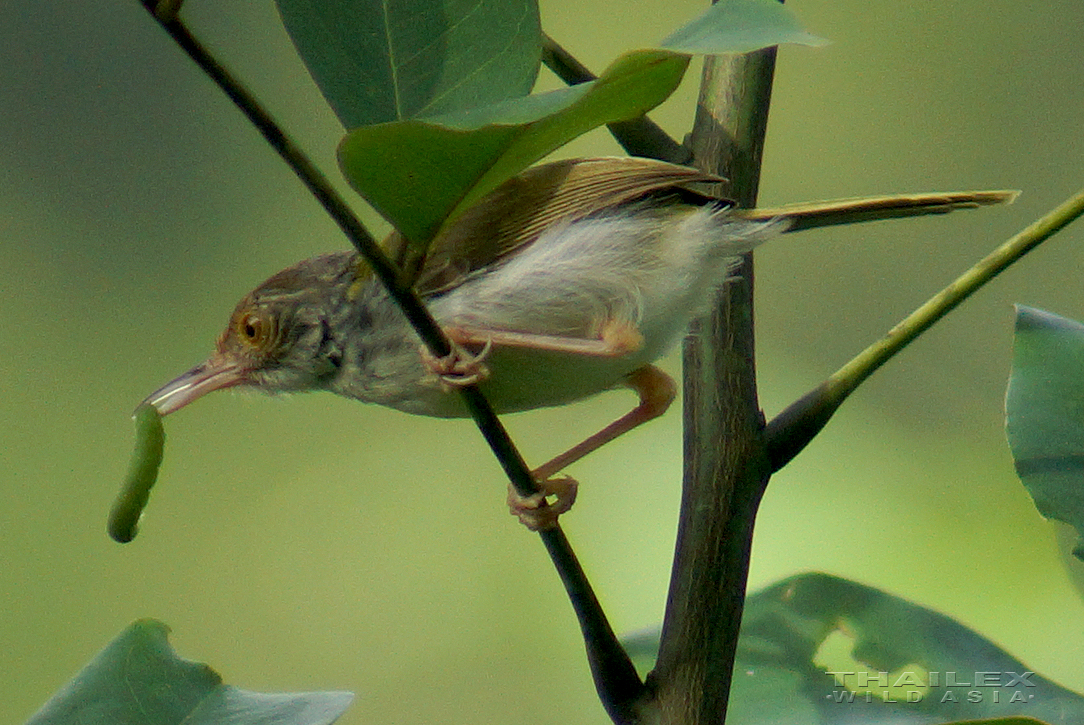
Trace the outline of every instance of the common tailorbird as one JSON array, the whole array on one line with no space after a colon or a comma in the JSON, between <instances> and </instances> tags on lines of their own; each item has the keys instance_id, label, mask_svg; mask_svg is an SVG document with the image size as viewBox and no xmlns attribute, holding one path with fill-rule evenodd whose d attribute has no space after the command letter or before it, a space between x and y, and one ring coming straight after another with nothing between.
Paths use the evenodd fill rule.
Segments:
<instances>
[{"instance_id":1,"label":"common tailorbird","mask_svg":"<svg viewBox=\"0 0 1084 725\"><path fill-rule=\"evenodd\" d=\"M463 400L450 389L476 382L499 414L564 404L622 385L636 391L641 402L625 416L533 472L545 493L556 492L556 500L509 498L513 509L532 528L550 528L575 495L575 481L553 474L600 446L666 410L677 390L671 378L651 364L678 340L724 282L741 254L780 233L813 227L936 213L1012 200L1014 192L970 192L865 198L753 210L737 209L709 193L721 178L690 168L639 158L599 158L560 161L535 167L510 180L443 227L422 259L403 267L414 287L457 348L451 358L435 360L421 349L418 336L365 263L352 251L316 256L277 273L240 300L211 357L153 393L145 400L167 415L212 390L241 386L272 392L322 390L416 414L441 417L467 416ZM404 253L411 247L395 232L384 242L387 250Z\"/></svg>"}]
</instances>

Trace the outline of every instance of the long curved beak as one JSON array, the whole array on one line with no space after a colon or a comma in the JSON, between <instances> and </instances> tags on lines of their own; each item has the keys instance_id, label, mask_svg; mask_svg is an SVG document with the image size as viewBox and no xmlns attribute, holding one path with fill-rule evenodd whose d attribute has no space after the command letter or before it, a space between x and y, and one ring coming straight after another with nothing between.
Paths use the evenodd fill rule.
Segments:
<instances>
[{"instance_id":1,"label":"long curved beak","mask_svg":"<svg viewBox=\"0 0 1084 725\"><path fill-rule=\"evenodd\" d=\"M148 404L154 406L162 417L169 414L210 392L239 385L245 382L244 370L237 364L217 356L213 357L194 367L149 395L141 404Z\"/></svg>"}]
</instances>

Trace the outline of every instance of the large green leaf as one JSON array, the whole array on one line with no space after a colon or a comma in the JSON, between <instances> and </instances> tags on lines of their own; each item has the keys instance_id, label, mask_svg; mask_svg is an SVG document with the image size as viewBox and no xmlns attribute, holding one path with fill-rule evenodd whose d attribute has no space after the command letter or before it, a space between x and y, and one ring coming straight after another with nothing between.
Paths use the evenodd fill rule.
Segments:
<instances>
[{"instance_id":1,"label":"large green leaf","mask_svg":"<svg viewBox=\"0 0 1084 725\"><path fill-rule=\"evenodd\" d=\"M724 0L666 40L666 49L636 51L622 56L595 81L571 88L436 117L377 125L350 131L340 146L340 165L354 188L414 244L423 249L444 223L514 175L572 139L602 125L640 116L667 98L679 84L691 54L739 52L786 42L813 44L821 41L799 29L791 13L773 0Z\"/></svg>"},{"instance_id":2,"label":"large green leaf","mask_svg":"<svg viewBox=\"0 0 1084 725\"><path fill-rule=\"evenodd\" d=\"M678 52L697 54L713 54L725 52L748 52L769 46L787 43L810 45L823 45L826 41L805 31L789 8L776 0L719 0L698 17L673 33L661 42L660 47Z\"/></svg>"},{"instance_id":3,"label":"large green leaf","mask_svg":"<svg viewBox=\"0 0 1084 725\"><path fill-rule=\"evenodd\" d=\"M622 57L593 82L440 118L377 125L355 129L346 136L339 148L340 165L350 182L368 201L413 243L424 248L444 221L550 152L587 131L604 124L641 115L666 99L679 83L689 60L687 56L664 51L636 51Z\"/></svg>"},{"instance_id":4,"label":"large green leaf","mask_svg":"<svg viewBox=\"0 0 1084 725\"><path fill-rule=\"evenodd\" d=\"M342 692L264 694L245 691L222 684L221 677L208 666L178 658L167 642L168 627L156 620L140 620L126 629L33 716L25 725L72 725L76 723L99 723L111 725L273 725L325 725L338 719L353 699L353 694Z\"/></svg>"},{"instance_id":5,"label":"large green leaf","mask_svg":"<svg viewBox=\"0 0 1084 725\"><path fill-rule=\"evenodd\" d=\"M875 589L825 574L806 574L790 578L748 597L742 623L727 725L929 725L985 718L1001 718L1003 723L1025 723L1029 717L1053 725L1077 725L1084 721L1084 698L1034 674L1003 650L950 618ZM658 634L636 636L629 644L637 659L653 658L658 646Z\"/></svg>"},{"instance_id":6,"label":"large green leaf","mask_svg":"<svg viewBox=\"0 0 1084 725\"><path fill-rule=\"evenodd\" d=\"M1017 305L1012 367L1006 398L1006 432L1017 472L1042 515L1068 523L1084 536L1084 325L1045 311ZM1073 553L1079 558L1084 558L1084 549L1078 541Z\"/></svg>"},{"instance_id":7,"label":"large green leaf","mask_svg":"<svg viewBox=\"0 0 1084 725\"><path fill-rule=\"evenodd\" d=\"M275 0L288 32L318 86L346 128L422 116L431 116L495 102L531 92L540 63L541 32L536 0Z\"/></svg>"}]
</instances>

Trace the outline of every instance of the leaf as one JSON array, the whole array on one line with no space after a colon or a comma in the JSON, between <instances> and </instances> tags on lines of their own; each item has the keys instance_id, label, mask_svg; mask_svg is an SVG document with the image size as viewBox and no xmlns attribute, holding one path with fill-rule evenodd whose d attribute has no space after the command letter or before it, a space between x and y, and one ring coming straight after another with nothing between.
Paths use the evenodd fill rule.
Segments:
<instances>
[{"instance_id":1,"label":"leaf","mask_svg":"<svg viewBox=\"0 0 1084 725\"><path fill-rule=\"evenodd\" d=\"M1006 399L1006 433L1017 472L1041 514L1068 524L1084 536L1084 325L1045 311L1018 305L1013 348L1013 359ZM1076 557L1084 559L1084 548L1078 540L1073 552Z\"/></svg>"},{"instance_id":2,"label":"leaf","mask_svg":"<svg viewBox=\"0 0 1084 725\"><path fill-rule=\"evenodd\" d=\"M541 31L536 0L276 0L285 27L319 88L346 128L416 117L437 115L529 94L540 66Z\"/></svg>"},{"instance_id":3,"label":"leaf","mask_svg":"<svg viewBox=\"0 0 1084 725\"><path fill-rule=\"evenodd\" d=\"M720 0L695 19L670 35L660 43L660 47L678 52L697 54L743 53L785 43L819 46L828 42L805 31L789 8L776 0Z\"/></svg>"},{"instance_id":4,"label":"leaf","mask_svg":"<svg viewBox=\"0 0 1084 725\"><path fill-rule=\"evenodd\" d=\"M869 722L879 725L929 725L991 717L999 725L1035 725L1033 718L1051 725L1076 725L1084 721L1084 698L1037 675L994 644L947 617L878 590L825 574L813 573L791 577L748 597L736 657L727 725L856 725ZM658 634L649 638L640 634L633 643L635 652L658 651Z\"/></svg>"},{"instance_id":5,"label":"leaf","mask_svg":"<svg viewBox=\"0 0 1084 725\"><path fill-rule=\"evenodd\" d=\"M354 129L339 146L340 166L352 185L415 246L424 250L440 227L508 179L567 142L600 125L638 117L666 99L679 83L692 53L742 52L783 42L815 44L821 40L801 30L791 13L774 0L724 0L665 40L662 49L634 51L621 57L593 83L434 117L419 118Z\"/></svg>"},{"instance_id":6,"label":"leaf","mask_svg":"<svg viewBox=\"0 0 1084 725\"><path fill-rule=\"evenodd\" d=\"M323 725L334 722L350 704L354 695L344 692L266 694L249 692L222 684L221 677L207 665L178 658L167 642L168 626L153 620L140 620L126 629L33 716L25 725L70 725L74 723L108 723L112 725L219 725Z\"/></svg>"},{"instance_id":7,"label":"leaf","mask_svg":"<svg viewBox=\"0 0 1084 725\"><path fill-rule=\"evenodd\" d=\"M602 125L639 116L665 100L679 84L689 60L687 56L665 51L636 51L621 57L594 82L438 118L406 121L359 128L347 134L339 148L340 165L353 186L413 244L424 249L443 223L542 157L589 130Z\"/></svg>"}]
</instances>

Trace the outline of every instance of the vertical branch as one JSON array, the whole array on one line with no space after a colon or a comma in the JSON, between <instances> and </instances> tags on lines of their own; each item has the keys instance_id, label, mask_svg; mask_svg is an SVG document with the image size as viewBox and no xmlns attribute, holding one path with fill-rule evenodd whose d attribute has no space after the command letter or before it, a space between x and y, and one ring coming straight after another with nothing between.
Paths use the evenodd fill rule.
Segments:
<instances>
[{"instance_id":1,"label":"vertical branch","mask_svg":"<svg viewBox=\"0 0 1084 725\"><path fill-rule=\"evenodd\" d=\"M770 472L756 390L753 337L753 260L748 254L737 271L737 277L721 289L714 313L696 324L684 348L685 475L674 563L658 661L650 682L661 722L688 725L720 725L724 722L746 585L755 514ZM775 48L740 56L710 57L706 61L691 144L698 166L731 179L725 195L748 207L755 203L775 59Z\"/></svg>"}]
</instances>

